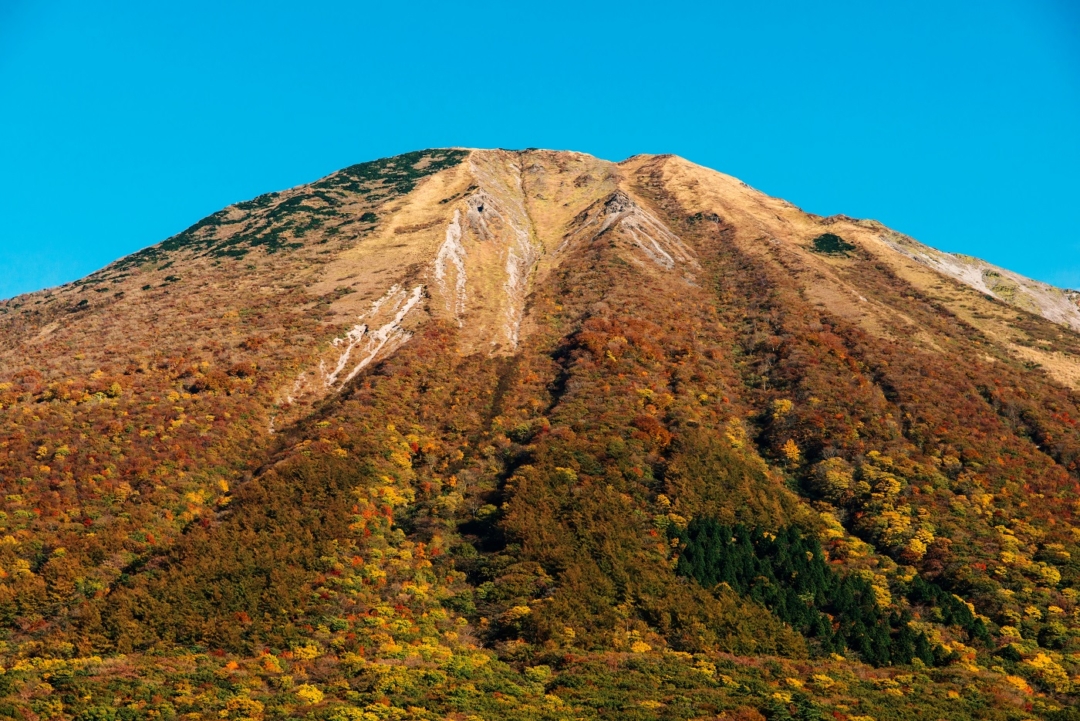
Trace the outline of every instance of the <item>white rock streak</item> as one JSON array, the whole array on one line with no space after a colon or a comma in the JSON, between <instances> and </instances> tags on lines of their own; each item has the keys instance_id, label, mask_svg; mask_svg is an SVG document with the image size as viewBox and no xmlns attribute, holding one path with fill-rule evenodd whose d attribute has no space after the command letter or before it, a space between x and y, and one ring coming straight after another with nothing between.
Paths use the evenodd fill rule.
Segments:
<instances>
[{"instance_id":1,"label":"white rock streak","mask_svg":"<svg viewBox=\"0 0 1080 721\"><path fill-rule=\"evenodd\" d=\"M368 335L366 346L364 350L367 354L352 370L344 379L343 383L349 382L365 367L370 363L385 346L390 345L396 347L408 340L412 336L400 326L405 317L421 300L423 286L419 285L413 289L411 294L398 306L397 313L391 321Z\"/></svg>"},{"instance_id":2,"label":"white rock streak","mask_svg":"<svg viewBox=\"0 0 1080 721\"><path fill-rule=\"evenodd\" d=\"M435 260L435 277L447 301L447 309L452 312L460 327L466 304L466 287L467 277L465 267L466 250L462 242L462 232L459 210L455 210L453 219L446 229L445 239L440 247ZM455 277L455 287L453 293L448 292L447 281L448 264L453 266Z\"/></svg>"},{"instance_id":3,"label":"white rock streak","mask_svg":"<svg viewBox=\"0 0 1080 721\"><path fill-rule=\"evenodd\" d=\"M653 261L669 270L675 268L676 260L672 253L679 255L679 259L685 262L690 260L689 255L680 251L685 250L680 239L649 215L635 208L639 212L632 212L624 217L621 222L621 226L634 240L637 246Z\"/></svg>"},{"instance_id":4,"label":"white rock streak","mask_svg":"<svg viewBox=\"0 0 1080 721\"><path fill-rule=\"evenodd\" d=\"M298 397L302 394L307 383L307 376L305 372L301 372L295 380L292 389L286 397L286 402L292 404L296 398L293 397Z\"/></svg>"},{"instance_id":5,"label":"white rock streak","mask_svg":"<svg viewBox=\"0 0 1080 721\"><path fill-rule=\"evenodd\" d=\"M693 253L683 242L658 219L635 202L622 191L616 191L600 205L595 205L587 211L583 224L565 239L556 252L560 252L587 231L591 231L591 238L595 238L616 226L625 233L648 258L658 265L668 270L673 270L677 264L697 265Z\"/></svg>"},{"instance_id":6,"label":"white rock streak","mask_svg":"<svg viewBox=\"0 0 1080 721\"><path fill-rule=\"evenodd\" d=\"M507 162L507 168L513 172L513 184L507 183L489 167L491 160L487 157L480 159L475 153L470 159L470 167L481 189L468 199L468 218L470 225L483 240L494 239L500 240L506 245L505 276L503 287L506 293L505 318L502 330L510 349L516 349L520 339L520 328L523 317L529 279L541 253L533 242L530 230L532 226L525 204L525 190L520 166L515 162ZM489 217L499 219L508 233L498 234L491 231L488 222Z\"/></svg>"},{"instance_id":7,"label":"white rock streak","mask_svg":"<svg viewBox=\"0 0 1080 721\"><path fill-rule=\"evenodd\" d=\"M364 368L370 364L385 347L397 348L412 336L400 325L407 314L421 301L423 286L418 284L409 294L396 283L383 297L373 303L372 309L359 319L372 318L384 306L389 307L394 316L387 322L373 331L366 322L357 324L342 338L334 339L332 346L342 349L333 371L324 375L324 384L327 389L343 386L350 381ZM354 350L359 360L353 360ZM339 377L349 368L344 378Z\"/></svg>"}]
</instances>

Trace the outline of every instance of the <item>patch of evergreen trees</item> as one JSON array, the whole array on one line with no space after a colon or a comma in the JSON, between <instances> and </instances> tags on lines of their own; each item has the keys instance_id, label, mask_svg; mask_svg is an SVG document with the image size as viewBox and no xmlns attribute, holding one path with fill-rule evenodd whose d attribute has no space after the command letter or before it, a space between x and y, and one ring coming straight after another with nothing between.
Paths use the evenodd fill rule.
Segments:
<instances>
[{"instance_id":1,"label":"patch of evergreen trees","mask_svg":"<svg viewBox=\"0 0 1080 721\"><path fill-rule=\"evenodd\" d=\"M947 625L959 626L967 632L970 640L979 640L985 645L990 645L992 641L989 631L985 625L962 600L933 583L917 576L912 582L907 595L909 600L916 603L921 602L933 607L940 616L940 622Z\"/></svg>"},{"instance_id":2,"label":"patch of evergreen trees","mask_svg":"<svg viewBox=\"0 0 1080 721\"><path fill-rule=\"evenodd\" d=\"M829 255L839 255L848 256L851 251L856 250L856 246L848 242L839 236L832 233L825 233L815 238L813 242L814 251Z\"/></svg>"},{"instance_id":3,"label":"patch of evergreen trees","mask_svg":"<svg viewBox=\"0 0 1080 721\"><path fill-rule=\"evenodd\" d=\"M808 638L817 642L824 653L853 650L872 665L905 664L917 658L929 665L943 663L947 658L943 647L932 646L924 634L909 628L909 613L891 613L877 606L871 585L865 579L836 573L826 562L820 543L812 537L804 537L797 527L787 527L773 533L740 525L730 527L711 519L697 519L676 534L683 545L676 573L693 578L708 588L724 582L735 591L760 603Z\"/></svg>"},{"instance_id":4,"label":"patch of evergreen trees","mask_svg":"<svg viewBox=\"0 0 1080 721\"><path fill-rule=\"evenodd\" d=\"M353 165L315 183L312 187L316 189L333 189L356 193L371 190L365 184L381 180L385 187L392 188L395 194L406 194L412 191L418 181L427 176L456 165L469 155L469 151L457 149L431 149L422 151L416 151L395 156Z\"/></svg>"}]
</instances>

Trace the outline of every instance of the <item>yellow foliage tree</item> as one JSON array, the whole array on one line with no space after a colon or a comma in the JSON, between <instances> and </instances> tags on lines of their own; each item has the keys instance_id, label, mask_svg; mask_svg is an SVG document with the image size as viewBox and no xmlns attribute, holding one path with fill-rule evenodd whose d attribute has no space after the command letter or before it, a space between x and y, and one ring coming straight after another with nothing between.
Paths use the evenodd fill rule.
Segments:
<instances>
[{"instance_id":1,"label":"yellow foliage tree","mask_svg":"<svg viewBox=\"0 0 1080 721\"><path fill-rule=\"evenodd\" d=\"M795 465L801 462L801 453L799 448L793 439L789 439L784 445L781 450L787 460L790 464Z\"/></svg>"}]
</instances>

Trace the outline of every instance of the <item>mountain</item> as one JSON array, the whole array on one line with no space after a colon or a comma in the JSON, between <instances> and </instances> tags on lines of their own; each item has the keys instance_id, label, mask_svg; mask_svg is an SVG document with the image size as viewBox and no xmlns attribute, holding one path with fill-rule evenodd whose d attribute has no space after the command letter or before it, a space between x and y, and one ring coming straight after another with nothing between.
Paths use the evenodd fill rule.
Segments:
<instances>
[{"instance_id":1,"label":"mountain","mask_svg":"<svg viewBox=\"0 0 1080 721\"><path fill-rule=\"evenodd\" d=\"M0 302L0 685L2 714L23 719L303 718L341 720L477 718L1070 719L1080 694L1080 311L1072 295L971 258L938 252L872 221L817 216L675 156L636 156L615 164L575 152L438 149L351 166L314 183L230 206L175 236L72 284Z\"/></svg>"}]
</instances>

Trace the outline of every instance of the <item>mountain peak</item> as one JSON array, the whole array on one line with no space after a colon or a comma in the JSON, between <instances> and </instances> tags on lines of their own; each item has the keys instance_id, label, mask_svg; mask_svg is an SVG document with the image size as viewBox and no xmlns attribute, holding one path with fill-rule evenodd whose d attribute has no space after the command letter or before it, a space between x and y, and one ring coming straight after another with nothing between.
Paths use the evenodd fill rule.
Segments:
<instances>
[{"instance_id":1,"label":"mountain peak","mask_svg":"<svg viewBox=\"0 0 1080 721\"><path fill-rule=\"evenodd\" d=\"M602 234L622 248L626 262L672 272L693 284L698 250L661 221L639 193L660 189L692 219L708 219L751 241L790 249L800 264L836 281L836 270L851 253L816 253L813 240L827 232L885 263L895 272L951 307L957 296L931 292L944 274L989 298L1080 330L1080 306L1066 292L972 258L935 251L876 222L837 215L822 219L754 189L741 181L670 154L634 155L616 164L574 151L447 148L418 151L351 166L312 183L238 203L202 220L176 236L120 260L79 282L0 303L0 314L10 315L17 309L57 320L71 314L141 304L147 295L168 296L188 287L186 281L268 289L291 277L290 285L322 297L333 295L326 322L343 330L319 362L336 370L335 349L341 346L350 360L357 348L349 337L383 331L371 362L396 348L423 317L448 321L460 328L460 352L513 353L523 332L531 332L523 309L533 286L558 270L576 244L594 242ZM845 312L875 334L896 321L877 318L886 309L855 305ZM399 321L379 299L419 287L420 295ZM331 387L341 373L306 370L298 380L297 391ZM987 313L955 308L964 319L1002 338L1008 329L986 321ZM840 298L866 297L855 288L814 289L844 307ZM1080 370L1059 361L1048 365L1062 379L1080 376ZM1016 351L1043 362L1040 348L1019 345Z\"/></svg>"},{"instance_id":2,"label":"mountain peak","mask_svg":"<svg viewBox=\"0 0 1080 721\"><path fill-rule=\"evenodd\" d=\"M0 667L0 687L24 716L62 713L108 719L115 705L219 717L448 718L475 713L519 718L602 717L617 696L635 713L696 719L730 707L743 719L891 714L898 692L925 717L1003 709L1002 720L1075 704L1080 631L1080 429L1080 338L1075 297L974 259L933 250L874 221L812 215L730 177L671 155L639 155L614 163L576 152L445 148L352 165L319 181L237 203L78 282L0 302Z\"/></svg>"}]
</instances>

